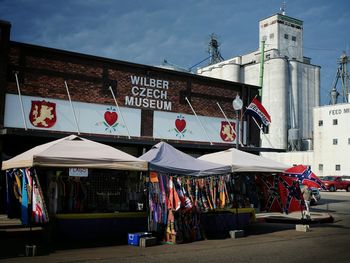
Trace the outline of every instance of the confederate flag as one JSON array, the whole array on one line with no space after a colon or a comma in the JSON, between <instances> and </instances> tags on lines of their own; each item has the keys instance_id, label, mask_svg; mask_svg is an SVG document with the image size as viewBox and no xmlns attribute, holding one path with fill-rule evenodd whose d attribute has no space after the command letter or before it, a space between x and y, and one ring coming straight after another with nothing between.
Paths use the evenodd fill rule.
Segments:
<instances>
[{"instance_id":1,"label":"confederate flag","mask_svg":"<svg viewBox=\"0 0 350 263\"><path fill-rule=\"evenodd\" d=\"M262 210L264 210L268 212L282 212L283 210L283 204L282 204L280 192L279 187L279 176L271 175L260 175L256 177L256 183L262 194Z\"/></svg>"},{"instance_id":2,"label":"confederate flag","mask_svg":"<svg viewBox=\"0 0 350 263\"><path fill-rule=\"evenodd\" d=\"M304 185L308 186L309 187L321 188L326 191L326 189L323 183L311 170L309 166L302 165L298 165L285 170L284 173L289 177L299 181Z\"/></svg>"},{"instance_id":3,"label":"confederate flag","mask_svg":"<svg viewBox=\"0 0 350 263\"><path fill-rule=\"evenodd\" d=\"M302 211L303 209L304 204L304 200L301 193L300 186L298 181L288 176L282 175L278 177L279 179L279 187L281 198L281 199L283 206L283 211L288 214L288 213L296 211Z\"/></svg>"}]
</instances>

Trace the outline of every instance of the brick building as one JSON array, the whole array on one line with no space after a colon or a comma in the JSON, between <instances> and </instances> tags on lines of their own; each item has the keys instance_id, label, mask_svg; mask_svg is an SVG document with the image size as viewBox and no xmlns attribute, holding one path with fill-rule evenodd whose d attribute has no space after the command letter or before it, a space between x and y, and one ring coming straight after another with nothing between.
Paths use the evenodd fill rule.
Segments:
<instances>
[{"instance_id":1,"label":"brick building","mask_svg":"<svg viewBox=\"0 0 350 263\"><path fill-rule=\"evenodd\" d=\"M237 139L227 122L231 122L235 130L238 116L233 112L232 101L238 95L243 99L243 110L258 93L258 86L244 84L155 67L126 62L10 41L11 24L5 21L0 21L0 149L1 161L10 158L35 146L72 134L79 134L83 137L108 144L137 157L162 139L183 151L195 155L226 149L237 145ZM87 209L83 212L97 212L96 208L101 209L106 205L110 206L102 211L126 211L135 209L129 204L137 199L129 196L131 192L131 183L140 184L136 174L132 175L121 174L111 175L107 172L91 176L89 171L89 179L82 179L83 184L89 182L86 201L92 209ZM259 131L255 123L241 113L242 117L241 134L242 141L241 150L259 153ZM39 176L44 192L48 193L49 181L55 177L52 173L49 178L44 170ZM3 172L0 176L1 181L0 212L4 211L4 193L5 177ZM116 200L98 200L97 193L110 195L112 190ZM120 181L113 181L114 187L111 191L111 178ZM219 105L226 114L228 119L224 118ZM133 190L136 195L143 194L139 191ZM148 222L144 216L142 223Z\"/></svg>"},{"instance_id":2,"label":"brick building","mask_svg":"<svg viewBox=\"0 0 350 263\"><path fill-rule=\"evenodd\" d=\"M243 99L244 108L258 92L258 87L154 67L37 46L10 41L11 24L3 20L1 24L0 75L0 126L1 130L0 147L3 158L8 158L39 144L73 133L115 146L137 156L160 140L165 140L187 152L201 154L209 151L225 149L235 144L235 136L220 136L225 119L218 107L217 102L231 121L236 121L231 102L237 94ZM259 144L258 130L252 122L243 117L244 144L250 146L247 150L256 151ZM194 114L188 102L190 102L198 118ZM117 103L113 100L112 89L115 95ZM68 91L73 103L69 102ZM45 112L45 107L50 110Z\"/></svg>"}]
</instances>

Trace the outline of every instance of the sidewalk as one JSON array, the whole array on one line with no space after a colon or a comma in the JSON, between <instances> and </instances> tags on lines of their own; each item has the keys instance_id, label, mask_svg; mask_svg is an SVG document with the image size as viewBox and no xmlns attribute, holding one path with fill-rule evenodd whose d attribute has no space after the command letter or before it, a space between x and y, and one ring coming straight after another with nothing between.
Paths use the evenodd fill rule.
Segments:
<instances>
[{"instance_id":1,"label":"sidewalk","mask_svg":"<svg viewBox=\"0 0 350 263\"><path fill-rule=\"evenodd\" d=\"M309 224L330 223L334 222L334 218L328 213L312 212L310 212L311 218L310 220L305 219L307 218L302 218L301 212L294 212L287 214L272 212L270 213L258 213L256 214L256 218L257 222L277 223L298 224L302 224L306 223Z\"/></svg>"},{"instance_id":2,"label":"sidewalk","mask_svg":"<svg viewBox=\"0 0 350 263\"><path fill-rule=\"evenodd\" d=\"M19 258L26 259L31 257L25 257L25 246L29 244L35 244L37 247L37 252L38 256L47 256L51 259L55 258L59 261L60 256L66 256L68 259L73 251L89 251L88 247L95 251L105 250L108 251L113 247L113 251L125 252L125 256L134 254L135 248L127 246L123 243L106 241L107 242L80 242L76 244L68 242L63 243L50 242L42 227L37 227L30 229L21 225L20 220L12 219L7 219L6 216L0 216L0 260L13 258L14 260ZM278 230L294 229L293 224L309 224L328 223L333 222L333 218L330 214L326 213L311 212L311 221L301 220L301 212L287 214L275 213L256 213L256 223L252 225L246 234L256 236L264 236L264 234ZM166 246L158 246L152 249L166 250L170 248ZM200 246L209 242L217 242L208 240L197 243ZM191 246L197 246L195 241ZM275 223L285 223L283 224L273 224ZM79 255L74 255L79 259ZM31 259L38 258L36 256ZM139 250L139 252L144 250Z\"/></svg>"}]
</instances>

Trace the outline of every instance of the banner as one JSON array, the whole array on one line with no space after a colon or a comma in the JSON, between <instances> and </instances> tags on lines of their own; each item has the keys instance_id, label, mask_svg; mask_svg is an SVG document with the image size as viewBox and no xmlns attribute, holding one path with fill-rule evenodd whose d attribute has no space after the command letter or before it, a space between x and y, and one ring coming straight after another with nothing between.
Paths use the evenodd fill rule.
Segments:
<instances>
[{"instance_id":1,"label":"banner","mask_svg":"<svg viewBox=\"0 0 350 263\"><path fill-rule=\"evenodd\" d=\"M271 117L261 103L255 98L253 98L253 99L249 106L247 107L246 112L248 114L252 116L259 122L265 126L269 126L269 125L271 122Z\"/></svg>"}]
</instances>

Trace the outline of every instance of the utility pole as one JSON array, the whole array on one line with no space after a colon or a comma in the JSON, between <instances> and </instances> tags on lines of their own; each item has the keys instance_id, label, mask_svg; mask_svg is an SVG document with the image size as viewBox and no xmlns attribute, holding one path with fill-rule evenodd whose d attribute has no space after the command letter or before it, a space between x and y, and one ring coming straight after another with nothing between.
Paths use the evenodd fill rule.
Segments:
<instances>
[{"instance_id":1,"label":"utility pole","mask_svg":"<svg viewBox=\"0 0 350 263\"><path fill-rule=\"evenodd\" d=\"M259 95L261 98L262 99L263 82L264 68L264 59L265 55L264 57L265 49L265 40L262 40L261 43L261 51L260 68L259 81L259 85L261 88L259 91Z\"/></svg>"}]
</instances>

